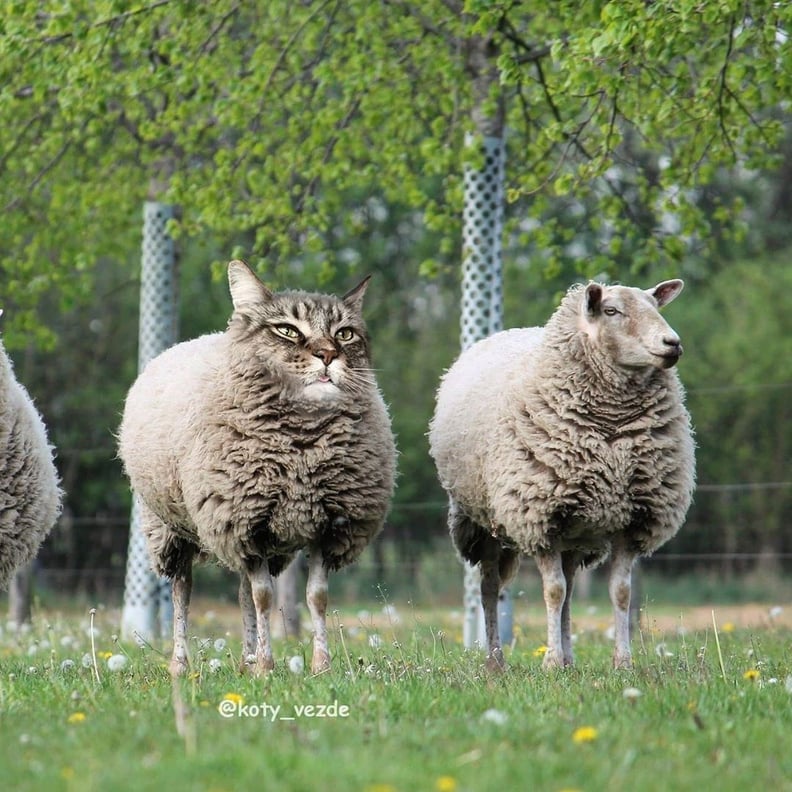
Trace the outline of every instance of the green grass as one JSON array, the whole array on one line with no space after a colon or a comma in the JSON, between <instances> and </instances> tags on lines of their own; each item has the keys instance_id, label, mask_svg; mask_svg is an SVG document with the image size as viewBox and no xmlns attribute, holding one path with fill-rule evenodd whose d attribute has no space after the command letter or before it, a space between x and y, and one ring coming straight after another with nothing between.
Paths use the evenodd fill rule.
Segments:
<instances>
[{"instance_id":1,"label":"green grass","mask_svg":"<svg viewBox=\"0 0 792 792\"><path fill-rule=\"evenodd\" d=\"M81 664L83 655L91 655L88 617L38 614L32 632L5 632L0 639L0 762L3 788L18 790L344 790L379 792L491 790L697 790L792 789L792 633L783 627L730 631L707 629L669 636L643 632L634 638L635 670L617 673L610 669L611 644L599 629L579 633L576 668L547 673L541 670L542 627L518 629L507 674L493 678L483 671L481 654L458 647L458 625L444 612L403 612L400 619L341 613L332 618L333 671L318 677L288 670L288 657L309 655L309 643L277 643L278 668L266 679L245 678L235 671L239 641L235 625L196 613L192 630L193 674L173 687L166 670L165 647L136 647L113 640L118 613L101 612L96 615L96 667ZM301 706L334 704L348 708L344 717L308 717ZM248 710L224 719L217 708L227 693L241 697ZM120 672L108 669L107 653L126 655L127 664ZM587 727L590 741L575 742L576 730ZM627 688L635 688L641 695L627 699Z\"/></svg>"}]
</instances>

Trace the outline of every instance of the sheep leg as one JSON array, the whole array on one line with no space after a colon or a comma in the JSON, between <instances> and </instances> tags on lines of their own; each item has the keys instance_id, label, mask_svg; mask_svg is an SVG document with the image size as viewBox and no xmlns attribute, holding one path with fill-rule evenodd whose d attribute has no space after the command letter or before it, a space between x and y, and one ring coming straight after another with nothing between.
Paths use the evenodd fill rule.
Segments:
<instances>
[{"instance_id":1,"label":"sheep leg","mask_svg":"<svg viewBox=\"0 0 792 792\"><path fill-rule=\"evenodd\" d=\"M314 675L330 670L330 659L328 645L328 637L326 623L326 614L328 599L328 572L320 549L316 547L311 549L308 555L309 566L306 593L306 599L313 626L313 650L311 670Z\"/></svg>"},{"instance_id":2,"label":"sheep leg","mask_svg":"<svg viewBox=\"0 0 792 792\"><path fill-rule=\"evenodd\" d=\"M188 560L172 578L173 632L173 652L169 667L172 676L179 676L184 674L188 671L189 659L187 633L188 615L192 585L192 560L190 555Z\"/></svg>"},{"instance_id":3,"label":"sheep leg","mask_svg":"<svg viewBox=\"0 0 792 792\"><path fill-rule=\"evenodd\" d=\"M566 584L566 593L561 612L561 633L563 657L563 665L569 666L574 664L574 658L571 637L571 604L575 575L580 564L581 559L579 554L570 551L562 553L562 568Z\"/></svg>"},{"instance_id":4,"label":"sheep leg","mask_svg":"<svg viewBox=\"0 0 792 792\"><path fill-rule=\"evenodd\" d=\"M500 585L500 547L495 541L488 541L480 563L481 577L481 595L488 652L486 664L488 671L494 672L503 671L506 667L499 635L497 610Z\"/></svg>"},{"instance_id":5,"label":"sheep leg","mask_svg":"<svg viewBox=\"0 0 792 792\"><path fill-rule=\"evenodd\" d=\"M609 581L609 593L614 613L615 643L613 659L613 666L617 669L628 669L632 667L632 661L630 643L630 621L631 577L635 554L627 551L623 546L614 544Z\"/></svg>"},{"instance_id":6,"label":"sheep leg","mask_svg":"<svg viewBox=\"0 0 792 792\"><path fill-rule=\"evenodd\" d=\"M245 672L255 660L257 637L257 620L250 581L246 573L242 573L240 577L239 594L238 596L242 619L243 635L243 647L239 665L240 671Z\"/></svg>"},{"instance_id":7,"label":"sheep leg","mask_svg":"<svg viewBox=\"0 0 792 792\"><path fill-rule=\"evenodd\" d=\"M542 579L543 593L547 615L547 650L544 656L543 668L563 667L564 662L562 623L562 613L567 594L567 586L563 566L561 553L538 554L535 559Z\"/></svg>"},{"instance_id":8,"label":"sheep leg","mask_svg":"<svg viewBox=\"0 0 792 792\"><path fill-rule=\"evenodd\" d=\"M263 559L260 564L248 570L248 577L252 600L255 611L256 625L256 643L254 673L258 675L265 675L275 667L272 653L270 629L270 611L274 596L274 587L267 560Z\"/></svg>"}]
</instances>

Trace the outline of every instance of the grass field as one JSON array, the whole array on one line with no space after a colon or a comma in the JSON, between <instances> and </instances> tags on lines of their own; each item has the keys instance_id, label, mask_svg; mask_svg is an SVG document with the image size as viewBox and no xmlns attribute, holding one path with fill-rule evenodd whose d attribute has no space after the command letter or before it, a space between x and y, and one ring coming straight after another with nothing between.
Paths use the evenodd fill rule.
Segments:
<instances>
[{"instance_id":1,"label":"grass field","mask_svg":"<svg viewBox=\"0 0 792 792\"><path fill-rule=\"evenodd\" d=\"M576 668L547 673L542 671L543 629L539 611L519 616L507 674L493 678L484 672L480 653L459 648L459 614L373 606L369 613L350 609L332 615L333 669L317 678L302 670L309 665L309 641L277 643L278 669L265 680L237 674L239 638L233 608L210 612L202 602L193 609L193 674L173 686L165 668L167 648L121 644L116 638L118 611L74 614L37 613L31 631L4 629L0 641L0 762L3 788L17 790L351 790L359 792L498 790L610 790L792 790L792 631L780 609L759 606L754 626L745 626L732 614L686 619L658 609L634 638L635 670L611 671L606 606L577 612Z\"/></svg>"}]
</instances>

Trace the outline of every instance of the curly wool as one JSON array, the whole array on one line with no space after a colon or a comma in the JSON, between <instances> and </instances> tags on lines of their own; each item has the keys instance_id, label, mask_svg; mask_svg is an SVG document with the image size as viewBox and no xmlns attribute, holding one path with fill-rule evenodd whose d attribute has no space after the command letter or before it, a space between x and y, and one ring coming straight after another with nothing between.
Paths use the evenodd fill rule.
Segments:
<instances>
[{"instance_id":1,"label":"curly wool","mask_svg":"<svg viewBox=\"0 0 792 792\"><path fill-rule=\"evenodd\" d=\"M15 378L11 362L0 344L0 589L5 589L15 571L35 557L42 542L50 532L60 512L62 495L53 458L53 447L49 444L43 421L26 390Z\"/></svg>"},{"instance_id":2,"label":"curly wool","mask_svg":"<svg viewBox=\"0 0 792 792\"><path fill-rule=\"evenodd\" d=\"M228 568L242 572L250 559L267 558L270 572L276 576L298 550L317 540L329 569L338 568L353 562L381 529L393 490L395 454L387 410L377 387L354 401L345 399L332 407L299 406L280 398L281 388L264 380L259 363L249 358L230 330L176 345L151 362L129 392L120 433L120 454L133 487L144 501L143 528L157 572L171 577L179 567L185 542L216 558Z\"/></svg>"},{"instance_id":3,"label":"curly wool","mask_svg":"<svg viewBox=\"0 0 792 792\"><path fill-rule=\"evenodd\" d=\"M611 365L608 351L580 331L578 325L583 289L573 286L545 328L516 329L494 335L470 348L443 378L430 434L431 448L442 484L467 519L452 523L452 537L462 556L477 564L482 525L488 527L493 536L527 554L579 550L589 565L609 555L612 535L623 534L631 551L647 556L677 533L691 501L694 484L693 438L683 392L675 368L636 373Z\"/></svg>"}]
</instances>

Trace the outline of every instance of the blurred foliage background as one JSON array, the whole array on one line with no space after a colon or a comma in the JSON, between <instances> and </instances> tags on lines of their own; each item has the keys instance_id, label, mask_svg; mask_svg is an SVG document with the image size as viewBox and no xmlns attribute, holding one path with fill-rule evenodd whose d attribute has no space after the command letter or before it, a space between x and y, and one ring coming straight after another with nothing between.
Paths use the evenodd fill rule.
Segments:
<instances>
[{"instance_id":1,"label":"blurred foliage background","mask_svg":"<svg viewBox=\"0 0 792 792\"><path fill-rule=\"evenodd\" d=\"M646 287L668 276L685 278L686 292L665 312L687 349L680 368L697 432L699 490L684 531L650 563L660 575L705 574L717 580L780 577L792 567L790 409L792 398L792 165L790 5L756 2L665 0L654 2L533 3L442 0L363 2L124 2L12 2L0 23L0 269L4 344L48 423L66 493L66 509L37 561L43 590L121 599L131 497L115 453L114 437L126 391L135 376L142 207L146 198L178 205L181 219L171 227L179 249L182 338L222 328L231 309L221 264L241 255L273 286L343 292L365 273L374 273L366 307L380 384L391 407L401 455L398 491L387 529L347 583L353 590L387 584L430 594L453 589L461 574L445 535L444 499L428 454L426 431L438 378L459 351L462 169L476 159L464 142L483 106L505 106L507 217L504 239L504 326L543 324L570 283L594 276ZM497 76L483 100L472 89L483 67Z\"/></svg>"}]
</instances>

